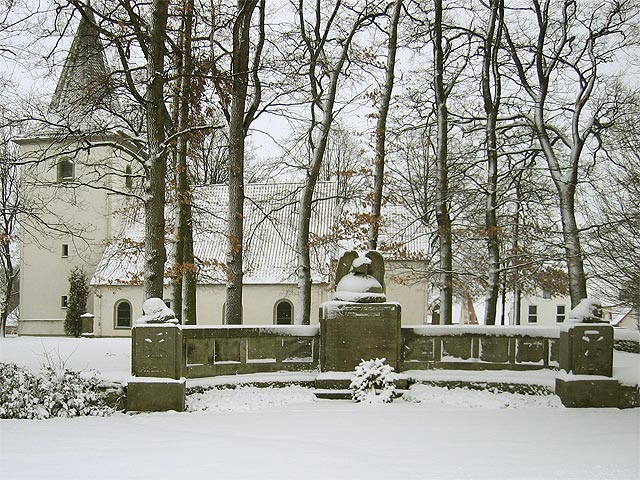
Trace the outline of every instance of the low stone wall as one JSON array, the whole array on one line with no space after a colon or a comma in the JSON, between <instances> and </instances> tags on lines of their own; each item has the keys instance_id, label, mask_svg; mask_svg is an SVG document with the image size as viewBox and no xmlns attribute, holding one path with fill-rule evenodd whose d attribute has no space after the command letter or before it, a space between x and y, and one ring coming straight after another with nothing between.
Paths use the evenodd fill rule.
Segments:
<instances>
[{"instance_id":1,"label":"low stone wall","mask_svg":"<svg viewBox=\"0 0 640 480\"><path fill-rule=\"evenodd\" d=\"M445 369L479 370L486 369L529 370L546 368L557 369L559 365L558 341L560 334L559 328L535 327L515 327L463 326L454 325L450 326L426 326L402 327L402 338L400 370Z\"/></svg>"},{"instance_id":2,"label":"low stone wall","mask_svg":"<svg viewBox=\"0 0 640 480\"><path fill-rule=\"evenodd\" d=\"M210 376L285 371L317 370L319 362L319 326L286 326L253 327L243 326L182 326L184 361L184 373L187 378L197 378Z\"/></svg>"}]
</instances>

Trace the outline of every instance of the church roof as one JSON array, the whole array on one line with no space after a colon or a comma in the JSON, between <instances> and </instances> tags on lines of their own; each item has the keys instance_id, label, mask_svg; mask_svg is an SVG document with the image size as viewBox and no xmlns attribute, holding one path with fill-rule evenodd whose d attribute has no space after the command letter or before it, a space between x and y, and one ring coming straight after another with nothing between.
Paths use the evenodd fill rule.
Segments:
<instances>
[{"instance_id":1,"label":"church roof","mask_svg":"<svg viewBox=\"0 0 640 480\"><path fill-rule=\"evenodd\" d=\"M95 18L91 8L87 8L82 15L55 90L50 103L50 110L65 116L72 114L75 116L91 114L96 109L114 106L114 98L103 45L99 37L99 33L95 25Z\"/></svg>"},{"instance_id":2,"label":"church roof","mask_svg":"<svg viewBox=\"0 0 640 480\"><path fill-rule=\"evenodd\" d=\"M244 284L295 284L297 261L295 250L296 241L298 201L301 185L294 183L275 183L271 184L249 184L245 186L245 222L244 226L245 244L243 255ZM199 267L199 284L223 284L226 280L223 267L226 261L227 241L226 219L227 215L227 185L215 185L195 188L193 201L194 233L194 251ZM91 285L124 285L141 283L144 264L143 246L144 230L142 219L138 218L127 225L121 237L110 244L106 249L91 281ZM316 188L311 222L312 266L312 280L316 283L328 280L331 259L335 257L335 243L330 240L336 213L336 184L331 182L319 182Z\"/></svg>"}]
</instances>

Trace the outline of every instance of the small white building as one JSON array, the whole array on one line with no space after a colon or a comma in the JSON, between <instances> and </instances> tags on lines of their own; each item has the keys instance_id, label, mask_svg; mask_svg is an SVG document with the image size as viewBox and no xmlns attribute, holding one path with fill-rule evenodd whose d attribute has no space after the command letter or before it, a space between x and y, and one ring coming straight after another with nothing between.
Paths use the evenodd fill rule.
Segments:
<instances>
[{"instance_id":1,"label":"small white building","mask_svg":"<svg viewBox=\"0 0 640 480\"><path fill-rule=\"evenodd\" d=\"M509 315L509 321L510 325L538 325L549 326L561 324L565 322L571 309L571 302L569 296L561 296L553 295L546 291L542 291L537 295L529 295L522 293L520 296L519 317L517 313L517 300L512 300Z\"/></svg>"}]
</instances>

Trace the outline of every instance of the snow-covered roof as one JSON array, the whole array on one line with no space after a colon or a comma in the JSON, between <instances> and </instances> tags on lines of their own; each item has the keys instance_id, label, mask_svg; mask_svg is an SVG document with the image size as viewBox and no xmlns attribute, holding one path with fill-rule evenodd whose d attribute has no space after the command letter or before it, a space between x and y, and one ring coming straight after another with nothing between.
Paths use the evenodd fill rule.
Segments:
<instances>
[{"instance_id":1,"label":"snow-covered roof","mask_svg":"<svg viewBox=\"0 0 640 480\"><path fill-rule=\"evenodd\" d=\"M291 183L275 183L271 184L246 184L245 189L244 229L245 243L243 255L244 267L244 284L266 284L295 283L297 262L295 250L297 229L296 225L299 195L302 185ZM194 234L194 251L199 267L199 284L220 284L226 281L224 270L227 247L227 202L228 188L224 184L195 188L193 200ZM108 245L91 281L91 285L121 285L141 283L144 263L143 249L144 230L141 217L128 223L121 237ZM317 283L328 280L330 259L334 256L333 245L329 240L336 210L336 184L332 182L319 182L316 187L310 228L312 249L312 280Z\"/></svg>"},{"instance_id":2,"label":"snow-covered roof","mask_svg":"<svg viewBox=\"0 0 640 480\"><path fill-rule=\"evenodd\" d=\"M617 326L631 313L632 309L631 307L626 307L628 308L625 308L616 315L611 321L611 325Z\"/></svg>"}]
</instances>

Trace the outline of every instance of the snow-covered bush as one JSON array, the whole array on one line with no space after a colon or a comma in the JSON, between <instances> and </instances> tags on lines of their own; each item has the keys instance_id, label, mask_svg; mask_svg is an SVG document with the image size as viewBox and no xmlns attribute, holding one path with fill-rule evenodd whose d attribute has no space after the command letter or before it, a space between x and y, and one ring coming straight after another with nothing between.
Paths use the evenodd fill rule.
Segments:
<instances>
[{"instance_id":1,"label":"snow-covered bush","mask_svg":"<svg viewBox=\"0 0 640 480\"><path fill-rule=\"evenodd\" d=\"M14 364L0 363L0 418L31 419L44 419L56 417L93 416L104 416L111 413L112 409L106 406L96 378L82 378L79 373L64 369L60 371L48 366L42 371L35 374Z\"/></svg>"},{"instance_id":2,"label":"snow-covered bush","mask_svg":"<svg viewBox=\"0 0 640 480\"><path fill-rule=\"evenodd\" d=\"M393 380L393 368L385 363L385 358L377 359L364 360L356 367L355 376L352 380L350 386L352 393L352 398L355 402L370 403L388 403L392 401L395 393L395 386Z\"/></svg>"}]
</instances>

